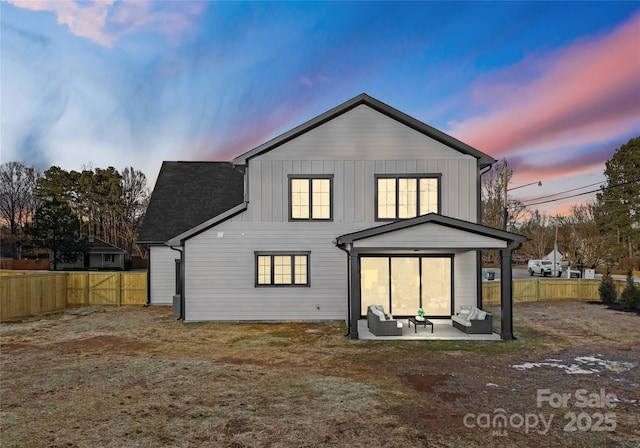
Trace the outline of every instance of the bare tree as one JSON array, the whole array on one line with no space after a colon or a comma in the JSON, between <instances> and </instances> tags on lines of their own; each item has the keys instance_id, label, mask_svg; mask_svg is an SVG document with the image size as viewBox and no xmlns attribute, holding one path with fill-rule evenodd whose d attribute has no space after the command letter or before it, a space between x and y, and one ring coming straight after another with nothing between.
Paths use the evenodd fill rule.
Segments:
<instances>
[{"instance_id":1,"label":"bare tree","mask_svg":"<svg viewBox=\"0 0 640 448\"><path fill-rule=\"evenodd\" d=\"M11 257L21 259L24 234L24 230L34 216L37 205L36 191L37 181L43 175L40 171L32 167L28 167L19 162L12 161L0 164L0 219L9 228L10 240L8 245L11 249Z\"/></svg>"},{"instance_id":2,"label":"bare tree","mask_svg":"<svg viewBox=\"0 0 640 448\"><path fill-rule=\"evenodd\" d=\"M528 237L528 241L524 243L520 253L531 259L539 259L544 258L553 247L554 237L554 231L549 227L550 219L545 213L541 214L537 209L531 213L530 218L524 222L520 228L521 233Z\"/></svg>"},{"instance_id":3,"label":"bare tree","mask_svg":"<svg viewBox=\"0 0 640 448\"><path fill-rule=\"evenodd\" d=\"M489 171L482 174L481 181L482 217L482 224L493 228L502 229L504 228L512 230L516 228L519 220L524 216L525 208L521 201L508 197L507 191L507 222L505 227L504 218L505 194L505 179L508 190L508 185L513 175L513 173L504 160L493 165ZM506 171L506 180L505 177L505 169Z\"/></svg>"},{"instance_id":4,"label":"bare tree","mask_svg":"<svg viewBox=\"0 0 640 448\"><path fill-rule=\"evenodd\" d=\"M134 243L141 227L142 223L150 197L148 189L146 176L140 171L136 170L132 167L127 167L121 173L121 185L123 202L122 229L126 243L125 248L131 255L134 249L142 257L142 250Z\"/></svg>"},{"instance_id":5,"label":"bare tree","mask_svg":"<svg viewBox=\"0 0 640 448\"><path fill-rule=\"evenodd\" d=\"M573 205L569 216L556 218L560 226L561 239L562 247L569 256L570 262L575 265L582 265L594 268L601 263L607 252L605 241L605 237L601 234L596 223L595 216L595 211L597 206L595 202L588 202L585 204Z\"/></svg>"}]
</instances>

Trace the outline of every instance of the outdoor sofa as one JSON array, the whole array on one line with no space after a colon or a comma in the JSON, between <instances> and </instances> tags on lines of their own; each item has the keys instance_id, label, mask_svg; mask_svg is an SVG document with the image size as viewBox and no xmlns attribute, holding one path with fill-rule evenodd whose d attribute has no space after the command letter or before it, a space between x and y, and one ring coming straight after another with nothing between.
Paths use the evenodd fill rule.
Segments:
<instances>
[{"instance_id":1,"label":"outdoor sofa","mask_svg":"<svg viewBox=\"0 0 640 448\"><path fill-rule=\"evenodd\" d=\"M395 319L394 319L392 315L384 313L384 307L381 305L369 305L367 313L367 321L370 332L377 336L398 336L402 335L403 323Z\"/></svg>"},{"instance_id":2,"label":"outdoor sofa","mask_svg":"<svg viewBox=\"0 0 640 448\"><path fill-rule=\"evenodd\" d=\"M491 334L493 331L493 319L492 314L474 307L468 306L469 307L462 306L457 315L452 316L452 323L455 328L468 334Z\"/></svg>"}]
</instances>

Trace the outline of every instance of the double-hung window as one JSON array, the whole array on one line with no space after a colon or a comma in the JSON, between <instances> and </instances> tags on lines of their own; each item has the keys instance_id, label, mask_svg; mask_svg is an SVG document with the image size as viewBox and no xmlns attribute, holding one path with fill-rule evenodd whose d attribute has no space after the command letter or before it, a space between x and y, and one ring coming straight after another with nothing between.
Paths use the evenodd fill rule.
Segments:
<instances>
[{"instance_id":1,"label":"double-hung window","mask_svg":"<svg viewBox=\"0 0 640 448\"><path fill-rule=\"evenodd\" d=\"M272 252L268 253L262 252L256 252L256 286L309 286L309 258L310 252Z\"/></svg>"},{"instance_id":2,"label":"double-hung window","mask_svg":"<svg viewBox=\"0 0 640 448\"><path fill-rule=\"evenodd\" d=\"M389 220L406 219L430 213L439 213L439 189L440 175L377 175L376 180L376 220Z\"/></svg>"},{"instance_id":3,"label":"double-hung window","mask_svg":"<svg viewBox=\"0 0 640 448\"><path fill-rule=\"evenodd\" d=\"M289 193L290 205L289 212L290 220L321 221L332 221L332 176L320 175L297 176L289 176Z\"/></svg>"}]
</instances>

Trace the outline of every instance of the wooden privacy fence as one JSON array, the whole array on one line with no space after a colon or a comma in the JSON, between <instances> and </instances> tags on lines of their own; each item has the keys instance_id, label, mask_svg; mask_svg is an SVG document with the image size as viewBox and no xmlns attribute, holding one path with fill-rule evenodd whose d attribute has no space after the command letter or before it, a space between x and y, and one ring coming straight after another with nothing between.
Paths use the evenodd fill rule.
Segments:
<instances>
[{"instance_id":1,"label":"wooden privacy fence","mask_svg":"<svg viewBox=\"0 0 640 448\"><path fill-rule=\"evenodd\" d=\"M141 305L147 303L147 272L59 272L37 271L0 271L0 320L13 319L73 307L96 305ZM537 279L513 280L513 297L515 303L539 301L578 300L585 301L600 300L598 290L601 280L569 279ZM500 281L482 282L483 296L483 305L500 305ZM626 281L614 281L619 297L626 285Z\"/></svg>"},{"instance_id":2,"label":"wooden privacy fence","mask_svg":"<svg viewBox=\"0 0 640 448\"><path fill-rule=\"evenodd\" d=\"M600 301L599 290L600 280L573 279L547 279L535 278L537 279L514 280L512 283L513 303L525 302L546 301L574 300L587 301ZM500 294L501 290L499 281L492 282L483 282L482 286L483 290L483 305L500 305ZM619 297L626 285L626 281L614 281L617 291Z\"/></svg>"},{"instance_id":3,"label":"wooden privacy fence","mask_svg":"<svg viewBox=\"0 0 640 448\"><path fill-rule=\"evenodd\" d=\"M51 273L45 272L26 275L9 275L3 274L0 278L0 320L4 320L38 314L66 308L67 304L66 300L67 294L66 287L67 283L66 274Z\"/></svg>"},{"instance_id":4,"label":"wooden privacy fence","mask_svg":"<svg viewBox=\"0 0 640 448\"><path fill-rule=\"evenodd\" d=\"M0 276L0 320L12 319L73 307L96 305L126 305L145 304L147 300L147 272L85 272L9 271L1 271Z\"/></svg>"}]
</instances>

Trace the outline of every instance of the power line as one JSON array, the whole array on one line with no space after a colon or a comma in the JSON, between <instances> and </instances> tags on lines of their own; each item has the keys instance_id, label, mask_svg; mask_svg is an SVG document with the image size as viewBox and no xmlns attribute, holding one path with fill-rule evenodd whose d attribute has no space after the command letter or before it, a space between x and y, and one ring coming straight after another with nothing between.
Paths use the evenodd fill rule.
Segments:
<instances>
[{"instance_id":1,"label":"power line","mask_svg":"<svg viewBox=\"0 0 640 448\"><path fill-rule=\"evenodd\" d=\"M606 181L601 181L596 183L587 185L580 187L568 190L553 194L537 197L521 201L521 202L526 203L526 202L535 201L567 193L579 190L596 185L601 184Z\"/></svg>"},{"instance_id":2,"label":"power line","mask_svg":"<svg viewBox=\"0 0 640 448\"><path fill-rule=\"evenodd\" d=\"M584 195L596 192L603 190L606 190L619 187L640 181L640 178L621 183L616 185L608 186L597 189L560 198L552 199L547 200L534 203L526 204L526 207L536 205L553 202L567 199Z\"/></svg>"}]
</instances>

